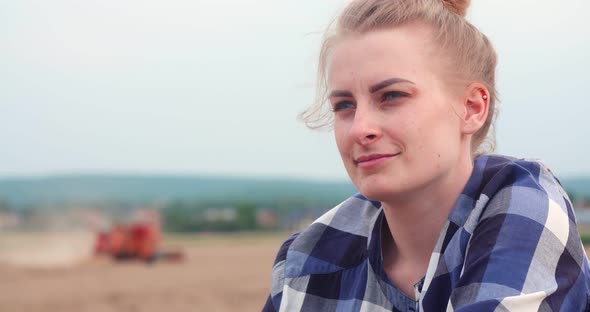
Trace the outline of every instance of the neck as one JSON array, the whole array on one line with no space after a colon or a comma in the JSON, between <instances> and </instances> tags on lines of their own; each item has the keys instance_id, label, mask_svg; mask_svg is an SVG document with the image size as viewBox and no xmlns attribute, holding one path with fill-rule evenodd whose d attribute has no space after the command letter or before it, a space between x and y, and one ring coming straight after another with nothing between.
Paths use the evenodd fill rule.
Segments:
<instances>
[{"instance_id":1,"label":"neck","mask_svg":"<svg viewBox=\"0 0 590 312\"><path fill-rule=\"evenodd\" d=\"M382 201L384 212L388 227L382 230L389 231L384 237L383 247L384 258L390 263L397 263L414 264L421 267L427 267L429 259L438 239L441 230L448 218L449 214L465 186L473 170L471 159L457 165L458 169L441 177L416 193L406 197L402 200Z\"/></svg>"}]
</instances>

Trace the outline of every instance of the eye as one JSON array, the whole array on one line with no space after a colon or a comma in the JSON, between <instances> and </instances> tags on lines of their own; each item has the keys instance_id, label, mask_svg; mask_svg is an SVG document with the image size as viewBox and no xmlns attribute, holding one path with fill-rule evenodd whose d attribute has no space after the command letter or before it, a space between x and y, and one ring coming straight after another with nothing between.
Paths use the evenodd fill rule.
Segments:
<instances>
[{"instance_id":1,"label":"eye","mask_svg":"<svg viewBox=\"0 0 590 312\"><path fill-rule=\"evenodd\" d=\"M344 101L337 102L334 104L332 108L333 112L336 112L349 109L355 109L355 107L354 102L353 102L349 100L342 100Z\"/></svg>"},{"instance_id":2,"label":"eye","mask_svg":"<svg viewBox=\"0 0 590 312\"><path fill-rule=\"evenodd\" d=\"M393 92L387 92L382 95L382 102L391 101L393 101L403 97L407 96L407 94L403 92L395 91L391 91Z\"/></svg>"}]
</instances>

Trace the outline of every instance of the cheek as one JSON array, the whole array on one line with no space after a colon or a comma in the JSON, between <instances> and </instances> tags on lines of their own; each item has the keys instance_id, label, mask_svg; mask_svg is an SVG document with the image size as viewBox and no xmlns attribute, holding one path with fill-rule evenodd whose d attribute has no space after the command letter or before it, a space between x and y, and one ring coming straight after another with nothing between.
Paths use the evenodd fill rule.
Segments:
<instances>
[{"instance_id":1,"label":"cheek","mask_svg":"<svg viewBox=\"0 0 590 312\"><path fill-rule=\"evenodd\" d=\"M347 136L346 134L347 132L344 126L340 123L335 122L334 127L334 135L336 144L339 151L342 156L346 153L348 149Z\"/></svg>"},{"instance_id":2,"label":"cheek","mask_svg":"<svg viewBox=\"0 0 590 312\"><path fill-rule=\"evenodd\" d=\"M412 120L408 121L408 129L412 129L410 141L414 142L412 157L420 162L429 162L433 164L440 162L444 155L453 149L456 149L455 145L460 139L457 125L448 114L448 112L439 110L431 110L426 114L415 114Z\"/></svg>"},{"instance_id":3,"label":"cheek","mask_svg":"<svg viewBox=\"0 0 590 312\"><path fill-rule=\"evenodd\" d=\"M454 162L461 149L461 137L457 121L457 117L454 115L444 114L437 115L435 120L432 120L433 129L431 129L430 134L426 134L429 138L425 141L429 144L427 156L436 168L446 167Z\"/></svg>"}]
</instances>

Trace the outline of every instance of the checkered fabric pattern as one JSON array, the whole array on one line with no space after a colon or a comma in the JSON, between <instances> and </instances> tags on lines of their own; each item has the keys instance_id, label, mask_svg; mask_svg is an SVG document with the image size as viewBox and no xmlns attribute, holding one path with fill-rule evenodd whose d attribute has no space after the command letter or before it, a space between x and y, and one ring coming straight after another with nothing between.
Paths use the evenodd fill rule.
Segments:
<instances>
[{"instance_id":1,"label":"checkered fabric pattern","mask_svg":"<svg viewBox=\"0 0 590 312\"><path fill-rule=\"evenodd\" d=\"M409 298L393 285L384 270L381 252L380 231L384 216L379 202L370 201L361 195L353 196L325 214L304 230L290 237L280 248L273 268L271 292L263 311L522 311L589 311L590 267L578 234L571 203L559 183L542 163L536 161L518 160L502 156L482 156L476 159L473 174L450 214L432 254L426 276L415 287L415 298Z\"/></svg>"}]
</instances>

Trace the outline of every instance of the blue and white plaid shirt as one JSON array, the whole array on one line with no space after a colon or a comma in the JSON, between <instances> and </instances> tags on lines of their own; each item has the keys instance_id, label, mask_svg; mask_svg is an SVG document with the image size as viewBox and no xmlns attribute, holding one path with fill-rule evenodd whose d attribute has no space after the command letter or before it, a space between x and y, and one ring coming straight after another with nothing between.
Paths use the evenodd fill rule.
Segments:
<instances>
[{"instance_id":1,"label":"blue and white plaid shirt","mask_svg":"<svg viewBox=\"0 0 590 312\"><path fill-rule=\"evenodd\" d=\"M415 286L416 300L408 297L395 287L384 271L381 250L380 231L384 216L379 203L367 199L361 195L351 197L325 214L301 232L290 237L280 248L273 268L271 292L263 311L522 311L589 311L590 268L577 229L571 203L559 183L541 162L518 160L500 156L482 156L476 159L473 174L450 214L432 254L426 276Z\"/></svg>"}]
</instances>

